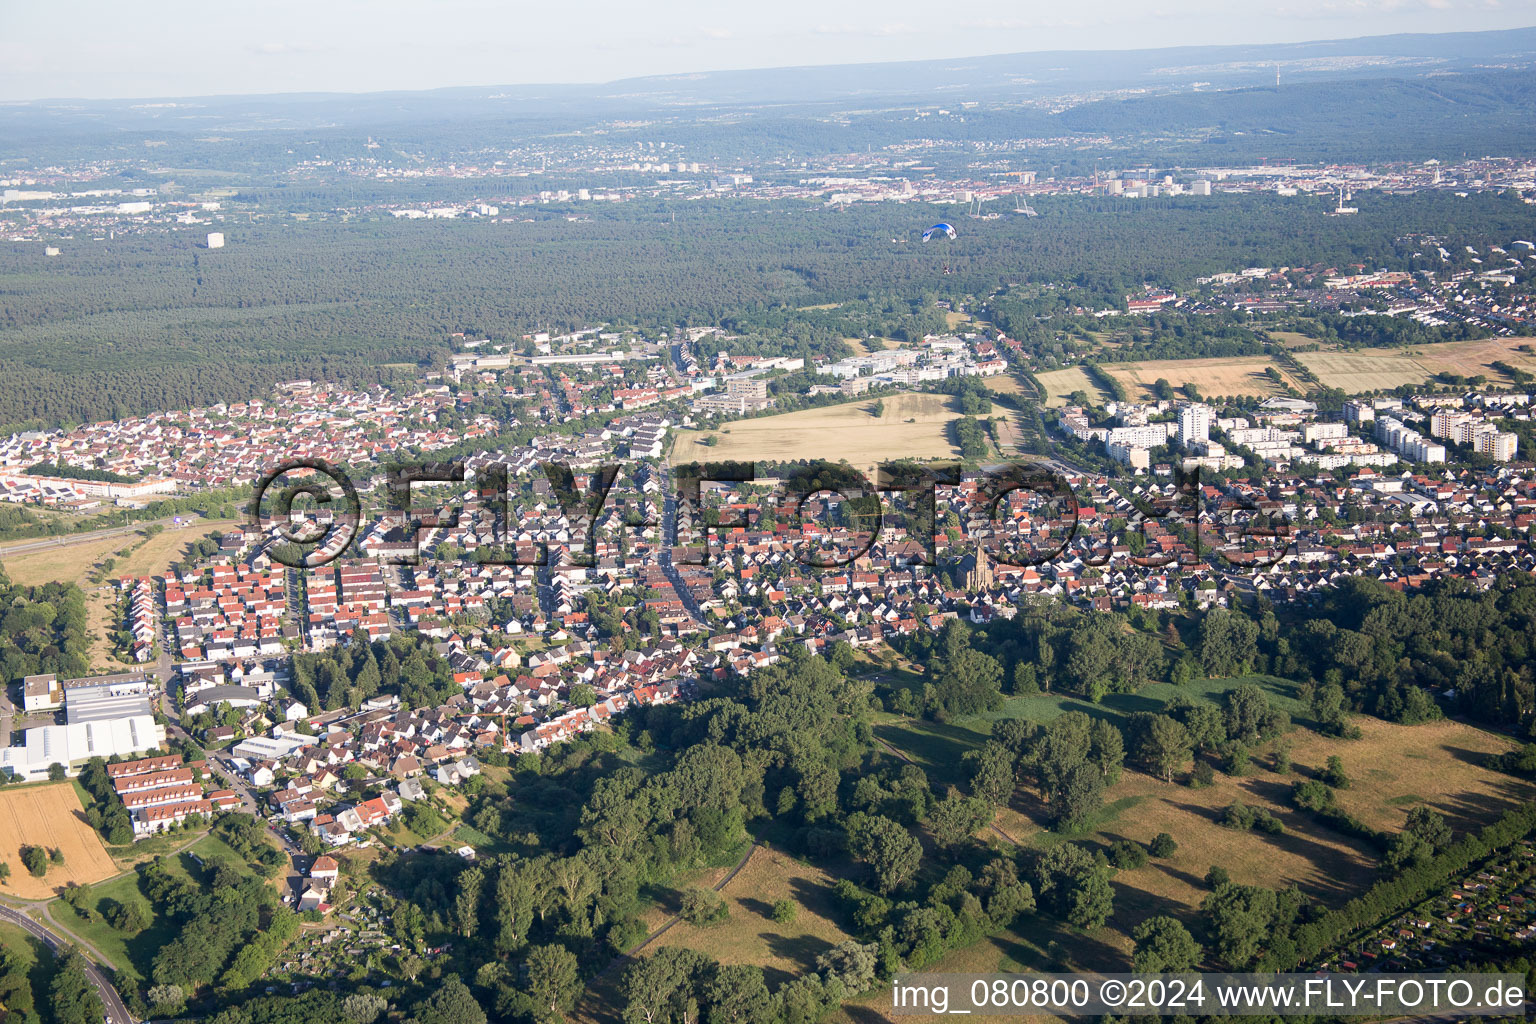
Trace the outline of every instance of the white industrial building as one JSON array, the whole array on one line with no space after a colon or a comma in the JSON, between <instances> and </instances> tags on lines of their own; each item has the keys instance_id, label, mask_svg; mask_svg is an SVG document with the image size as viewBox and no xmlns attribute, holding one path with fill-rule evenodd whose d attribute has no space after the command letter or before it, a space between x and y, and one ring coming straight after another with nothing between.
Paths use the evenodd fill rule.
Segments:
<instances>
[{"instance_id":1,"label":"white industrial building","mask_svg":"<svg viewBox=\"0 0 1536 1024\"><path fill-rule=\"evenodd\" d=\"M72 774L91 758L136 755L152 749L164 749L166 732L150 715L133 715L109 720L76 722L65 725L50 725L24 730L24 745L7 747L0 751L0 770L28 781L44 779L53 764L62 764Z\"/></svg>"},{"instance_id":2,"label":"white industrial building","mask_svg":"<svg viewBox=\"0 0 1536 1024\"><path fill-rule=\"evenodd\" d=\"M319 741L314 737L296 733L286 733L278 737L256 736L245 739L231 748L232 756L256 761L265 760L280 760L305 747L315 745Z\"/></svg>"}]
</instances>

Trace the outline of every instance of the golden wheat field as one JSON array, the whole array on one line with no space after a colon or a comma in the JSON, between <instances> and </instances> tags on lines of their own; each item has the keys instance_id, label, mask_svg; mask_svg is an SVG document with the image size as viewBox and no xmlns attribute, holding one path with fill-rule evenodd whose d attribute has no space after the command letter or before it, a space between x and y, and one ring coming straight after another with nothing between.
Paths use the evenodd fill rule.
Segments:
<instances>
[{"instance_id":1,"label":"golden wheat field","mask_svg":"<svg viewBox=\"0 0 1536 1024\"><path fill-rule=\"evenodd\" d=\"M0 789L0 858L10 865L11 874L1 892L26 899L44 899L52 897L68 883L91 884L119 873L97 834L84 820L82 807L72 785L68 782L49 785L27 785ZM63 851L63 865L50 864L43 878L35 878L23 865L20 851L23 846L39 846Z\"/></svg>"},{"instance_id":2,"label":"golden wheat field","mask_svg":"<svg viewBox=\"0 0 1536 1024\"><path fill-rule=\"evenodd\" d=\"M900 394L883 398L881 415L875 416L876 400L872 399L765 417L730 422L701 431L679 431L672 457L674 464L696 461L789 461L801 459L843 460L867 472L880 461L901 458L929 459L954 457L959 453L950 441L947 424L960 417L948 395ZM713 446L702 443L710 435L717 439Z\"/></svg>"},{"instance_id":3,"label":"golden wheat field","mask_svg":"<svg viewBox=\"0 0 1536 1024\"><path fill-rule=\"evenodd\" d=\"M1123 385L1130 400L1146 400L1152 398L1151 385L1160 378L1177 388L1186 383L1194 384L1203 396L1226 396L1251 395L1265 397L1286 393L1284 384L1278 384L1265 373L1266 368L1273 366L1280 372L1283 381L1302 391L1303 386L1268 356L1256 356L1155 361L1101 364L1102 370Z\"/></svg>"}]
</instances>

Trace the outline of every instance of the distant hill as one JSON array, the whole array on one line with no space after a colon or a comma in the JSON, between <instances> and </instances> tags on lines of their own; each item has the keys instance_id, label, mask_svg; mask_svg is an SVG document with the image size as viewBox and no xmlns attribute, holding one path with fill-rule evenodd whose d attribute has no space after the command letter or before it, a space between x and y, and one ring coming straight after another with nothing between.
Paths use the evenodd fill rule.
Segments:
<instances>
[{"instance_id":1,"label":"distant hill","mask_svg":"<svg viewBox=\"0 0 1536 1024\"><path fill-rule=\"evenodd\" d=\"M1405 34L1289 44L1266 44L1101 51L1047 51L954 59L704 73L619 80L597 90L603 99L668 103L816 102L850 98L921 96L959 101L995 97L998 93L1040 95L1091 89L1188 87L1200 81L1218 89L1274 83L1276 70L1285 84L1536 64L1536 27L1516 30L1441 34Z\"/></svg>"},{"instance_id":2,"label":"distant hill","mask_svg":"<svg viewBox=\"0 0 1536 1024\"><path fill-rule=\"evenodd\" d=\"M141 101L46 100L0 106L0 127L72 124L79 127L198 132L219 128L359 127L434 119L476 120L491 117L591 116L637 109L683 111L707 107L924 101L928 103L1039 99L1138 89L1155 92L1273 87L1277 69L1283 86L1349 80L1428 77L1452 72L1536 69L1536 27L1516 30L1438 34L1406 34L1298 43L1102 51L1049 51L935 60L693 73L625 79L602 84L497 86L369 94L294 94L190 98L146 108Z\"/></svg>"}]
</instances>

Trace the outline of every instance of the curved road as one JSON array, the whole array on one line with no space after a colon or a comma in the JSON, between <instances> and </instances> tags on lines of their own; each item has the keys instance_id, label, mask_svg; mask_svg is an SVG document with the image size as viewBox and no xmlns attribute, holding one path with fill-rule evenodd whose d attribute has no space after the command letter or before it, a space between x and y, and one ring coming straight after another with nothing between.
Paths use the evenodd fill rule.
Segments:
<instances>
[{"instance_id":1,"label":"curved road","mask_svg":"<svg viewBox=\"0 0 1536 1024\"><path fill-rule=\"evenodd\" d=\"M107 1018L117 1024L124 1022L130 1024L134 1021L122 999L95 962L82 953L87 977L96 988L106 1010ZM26 914L9 906L0 905L0 920L17 925L44 943L57 954L62 953L66 945L78 949L73 942L45 928Z\"/></svg>"}]
</instances>

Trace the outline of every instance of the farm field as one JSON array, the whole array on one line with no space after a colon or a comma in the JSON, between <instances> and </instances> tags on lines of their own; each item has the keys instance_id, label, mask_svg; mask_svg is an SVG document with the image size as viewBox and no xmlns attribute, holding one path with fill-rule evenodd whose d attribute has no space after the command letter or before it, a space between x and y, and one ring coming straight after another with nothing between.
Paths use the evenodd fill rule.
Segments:
<instances>
[{"instance_id":1,"label":"farm field","mask_svg":"<svg viewBox=\"0 0 1536 1024\"><path fill-rule=\"evenodd\" d=\"M1161 377L1177 388L1186 383L1194 384L1203 396L1226 396L1249 395L1265 397L1285 394L1284 385L1275 383L1263 371L1272 365L1280 371L1285 382L1303 391L1303 383L1292 377L1269 356L1251 356L1100 364L1103 371L1123 385L1131 400L1148 400L1152 398L1150 386Z\"/></svg>"},{"instance_id":2,"label":"farm field","mask_svg":"<svg viewBox=\"0 0 1536 1024\"><path fill-rule=\"evenodd\" d=\"M1389 389L1406 384L1418 384L1443 371L1468 376L1482 375L1507 383L1506 379L1490 366L1494 361L1504 361L1521 369L1536 372L1536 355L1518 351L1520 346L1536 344L1531 337L1514 337L1386 349L1369 349L1300 353L1295 357L1326 386L1356 392Z\"/></svg>"},{"instance_id":3,"label":"farm field","mask_svg":"<svg viewBox=\"0 0 1536 1024\"><path fill-rule=\"evenodd\" d=\"M1046 407L1057 408L1067 404L1067 397L1076 391L1082 390L1099 404L1109 399L1086 372L1080 367L1070 367L1065 369L1036 373L1036 378L1047 392Z\"/></svg>"},{"instance_id":4,"label":"farm field","mask_svg":"<svg viewBox=\"0 0 1536 1024\"><path fill-rule=\"evenodd\" d=\"M95 831L84 820L82 807L72 784L64 783L7 787L0 791L0 858L10 864L11 874L5 889L7 894L26 899L50 899L68 883L90 884L117 874L118 870ZM21 861L20 848L24 845L56 848L64 852L64 865L51 865L41 880L30 874Z\"/></svg>"},{"instance_id":5,"label":"farm field","mask_svg":"<svg viewBox=\"0 0 1536 1024\"><path fill-rule=\"evenodd\" d=\"M954 457L959 453L949 440L947 423L961 417L949 396L907 393L884 397L883 415L874 417L875 399L732 422L703 431L679 431L672 457L674 464L695 461L767 461L819 458L845 461L868 473L879 461L903 457L922 459ZM713 447L700 442L711 434L719 440Z\"/></svg>"}]
</instances>

